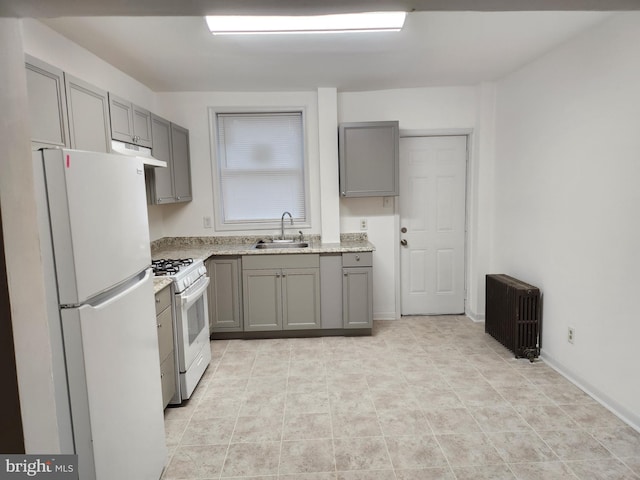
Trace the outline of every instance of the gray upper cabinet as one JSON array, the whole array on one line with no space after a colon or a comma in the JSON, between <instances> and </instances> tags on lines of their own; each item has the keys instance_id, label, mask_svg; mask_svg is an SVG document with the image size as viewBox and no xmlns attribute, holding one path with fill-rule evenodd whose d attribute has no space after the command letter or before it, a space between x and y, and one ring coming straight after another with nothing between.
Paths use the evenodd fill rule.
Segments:
<instances>
[{"instance_id":1,"label":"gray upper cabinet","mask_svg":"<svg viewBox=\"0 0 640 480\"><path fill-rule=\"evenodd\" d=\"M153 168L147 172L151 189L150 196L151 203L160 204L192 201L191 184L189 138L189 132L184 128L170 122L154 114L151 114L152 153L155 158L167 162L167 168Z\"/></svg>"},{"instance_id":2,"label":"gray upper cabinet","mask_svg":"<svg viewBox=\"0 0 640 480\"><path fill-rule=\"evenodd\" d=\"M151 113L147 110L137 106L132 103L109 92L111 133L113 139L146 147L151 149L152 143Z\"/></svg>"},{"instance_id":3,"label":"gray upper cabinet","mask_svg":"<svg viewBox=\"0 0 640 480\"><path fill-rule=\"evenodd\" d=\"M385 121L375 122L341 123L339 129L340 192L343 197L394 196L399 195L399 121Z\"/></svg>"},{"instance_id":4,"label":"gray upper cabinet","mask_svg":"<svg viewBox=\"0 0 640 480\"><path fill-rule=\"evenodd\" d=\"M190 162L189 137L189 130L172 123L171 128L172 158L172 173L174 181L175 200L178 202L192 201Z\"/></svg>"},{"instance_id":5,"label":"gray upper cabinet","mask_svg":"<svg viewBox=\"0 0 640 480\"><path fill-rule=\"evenodd\" d=\"M172 165L171 132L171 126L170 122L162 118L152 114L152 140L153 144L152 153L155 158L167 162L167 168L154 168L146 172L153 178L152 187L152 203L158 204L167 203L173 203L175 199L173 184Z\"/></svg>"},{"instance_id":6,"label":"gray upper cabinet","mask_svg":"<svg viewBox=\"0 0 640 480\"><path fill-rule=\"evenodd\" d=\"M32 144L37 147L48 147L52 146L69 147L69 140L66 103L63 72L59 69L28 55L25 55L26 76Z\"/></svg>"},{"instance_id":7,"label":"gray upper cabinet","mask_svg":"<svg viewBox=\"0 0 640 480\"><path fill-rule=\"evenodd\" d=\"M111 152L111 135L109 123L109 109L107 92L65 73L65 86L69 123L70 148L98 152Z\"/></svg>"}]
</instances>

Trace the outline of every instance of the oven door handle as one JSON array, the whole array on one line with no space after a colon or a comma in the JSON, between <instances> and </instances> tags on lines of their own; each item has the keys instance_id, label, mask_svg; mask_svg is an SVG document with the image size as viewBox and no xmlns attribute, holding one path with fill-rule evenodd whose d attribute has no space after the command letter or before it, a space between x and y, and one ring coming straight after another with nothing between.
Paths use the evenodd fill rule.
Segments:
<instances>
[{"instance_id":1,"label":"oven door handle","mask_svg":"<svg viewBox=\"0 0 640 480\"><path fill-rule=\"evenodd\" d=\"M210 278L205 276L200 279L194 284L190 286L187 290L189 294L187 295L180 295L182 305L189 304L194 301L198 299L207 288L210 282Z\"/></svg>"}]
</instances>

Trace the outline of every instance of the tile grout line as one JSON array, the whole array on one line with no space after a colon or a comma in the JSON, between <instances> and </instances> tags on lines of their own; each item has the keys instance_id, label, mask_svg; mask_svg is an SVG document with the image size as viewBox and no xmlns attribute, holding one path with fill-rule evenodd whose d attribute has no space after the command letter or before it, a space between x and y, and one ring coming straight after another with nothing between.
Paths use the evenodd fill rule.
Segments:
<instances>
[{"instance_id":1,"label":"tile grout line","mask_svg":"<svg viewBox=\"0 0 640 480\"><path fill-rule=\"evenodd\" d=\"M325 389L327 396L328 405L329 413L329 422L331 434L331 439L333 456L334 470L334 478L338 479L337 478L337 462L336 455L335 436L333 424L333 412L331 402L331 397L329 389L329 377L324 355L323 354L322 364L323 364L325 383Z\"/></svg>"},{"instance_id":2,"label":"tile grout line","mask_svg":"<svg viewBox=\"0 0 640 480\"><path fill-rule=\"evenodd\" d=\"M289 374L291 370L291 358L292 354L291 347L289 347L289 351L287 368L287 372L285 378L284 404L283 408L281 425L280 446L278 459L278 463L276 471L276 478L280 478L280 469L281 465L282 455L284 440L284 431L287 412L287 406L289 398L288 392L289 380Z\"/></svg>"},{"instance_id":3,"label":"tile grout line","mask_svg":"<svg viewBox=\"0 0 640 480\"><path fill-rule=\"evenodd\" d=\"M479 364L481 368L476 367L472 362L468 362L479 372L480 380L486 381L492 389L496 391L501 399L506 401L505 408L515 412L515 416L511 419L522 421L522 425L516 423L515 426L510 422L502 423L498 417L497 422L493 421L488 417L489 421L486 427L482 426L478 418L482 418L482 414L480 417L476 417L472 412L478 409L489 408L491 405L483 403L479 403L477 408L473 407L462 401L459 395L449 379L441 375L442 383L434 376L433 378L428 375L423 378L419 377L419 376L407 378L403 373L413 371L411 367L411 359L413 355L418 355L419 357L417 361L414 357L414 362L420 361L421 366L423 360L428 360L430 355L439 355L447 352L447 346L452 344L457 341L462 342L470 346L471 351L475 351L479 346L470 335L465 335L463 330L458 328L457 324L453 324L451 328L440 328L440 321L443 320L438 318L434 323L429 324L429 328L424 328L416 329L413 323L407 320L400 324L393 325L389 324L384 324L383 336L378 336L379 341L375 342L375 347L364 339L362 344L363 350L358 352L357 356L350 355L349 345L356 345L355 342L348 343L338 342L335 345L331 344L334 348L329 351L332 355L330 356L324 355L322 360L323 364L324 378L324 387L318 393L324 392L327 396L329 411L329 423L333 454L334 468L332 474L337 477L338 473L336 458L337 451L336 438L335 439L337 423L335 425L332 411L330 395L330 385L328 373L330 365L332 368L331 372L339 372L341 368L345 368L350 373L359 373L364 376L376 373L376 372L387 375L401 375L404 382L409 388L410 395L407 399L412 398L415 400L419 398L419 390L411 389L412 385L411 378L414 378L417 386L424 385L422 386L435 385L437 384L429 382L435 382L443 388L445 387L451 391L460 403L461 408L464 408L467 413L471 416L472 422L459 425L462 427L473 424L475 428L479 428L479 432L489 440L488 444L492 446L496 451L497 449L490 435L496 434L496 441L500 438L498 434L512 432L520 434L529 434L532 430L533 432L532 440L538 439L542 442L540 446L544 445L554 457L547 460L549 461L529 462L526 461L527 457L522 457L522 461L508 463L502 455L498 454L498 458L502 460L500 463L491 463L492 467L487 469L488 472L500 465L505 468L504 473L508 471L516 478L522 478L515 473L525 467L515 467L520 464L527 465L553 463L557 463L558 465L562 465L562 470L566 469L568 478L569 474L574 479L578 479L578 474L573 470L572 466L580 464L588 465L592 463L596 464L599 460L606 461L616 462L617 468L633 475L633 478L637 478L637 474L630 465L625 462L625 458L629 461L629 458L615 454L614 451L609 448L600 440L596 436L599 430L611 430L612 432L621 431L627 424L615 425L608 427L603 421L606 419L595 419L592 425L584 421L579 422L575 420L569 415L569 418L574 421L570 423L577 428L561 429L558 431L581 431L586 433L585 440L589 437L589 444L592 440L596 440L594 446L597 445L605 449L608 455L606 458L586 458L589 450L579 446L581 449L577 451L576 460L563 460L550 445L550 444L545 441L542 436L547 430L539 430L533 428L531 424L527 421L523 415L527 414L526 409L521 412L517 409L520 405L533 407L538 406L536 403L529 405L530 400L519 392L515 392L518 394L512 401L509 401L509 393L515 385L520 386L517 388L526 388L524 382L520 383L515 382L514 385L510 385L508 380L504 379L516 379L516 377L511 375L512 371L520 375L526 379L526 385L530 385L538 390L543 398L540 400L548 400L548 405L545 401L544 405L552 406L559 409L564 415L568 415L566 411L563 409L562 405L573 405L566 403L567 399L581 399L573 394L569 389L560 391L555 395L559 400L564 399L562 403L547 397L539 386L544 385L546 389L553 389L555 384L561 385L563 382L557 382L552 376L545 376L546 370L544 367L539 370L527 369L525 365L515 364L506 361L501 354L502 352L490 347L492 351L487 353L491 356L495 353L498 356L495 358L500 358L504 360L504 365L494 364L487 356L487 359ZM224 348L223 355L219 358L212 375L208 379L204 395L199 395L194 409L185 416L183 421L185 421L186 425L179 437L171 455L168 457L167 467L170 465L179 449L183 447L182 442L189 426L195 417L195 412L199 405L207 398L206 393L210 393L215 391L215 387L212 386L215 376L215 374L221 366L222 361L224 357L224 353L231 351L235 352L234 345L227 343ZM275 475L279 476L283 474L281 471L282 465L282 455L285 438L284 432L286 423L286 412L291 406L289 400L289 396L290 376L293 371L293 352L289 343L289 353L285 383L285 398L281 428L280 449L277 472ZM235 415L235 421L233 425L233 429L227 445L226 451L220 469L220 475L216 478L223 478L223 470L225 465L229 459L230 448L233 437L237 428L242 407L245 405L246 399L246 395L249 390L249 381L257 360L254 358L250 374L244 387L242 404L240 406ZM447 465L449 474L451 474L453 478L458 478L448 458L447 458L435 432L432 423L427 416L428 411L424 408L429 406L427 404L423 405L418 401L418 406L422 417L426 420L426 424L431 431L431 435L434 439L437 446L443 455ZM387 443L387 436L382 429L379 414L378 407L374 402L373 409L379 429L380 428L385 445L386 453L391 463L391 468L394 475L389 477L397 479L400 473L396 472L396 467L393 463L390 453L390 444ZM435 342L441 342L440 344L436 343L432 344L433 349L427 349L428 345L427 340L429 335L434 333L437 332ZM380 361L371 366L375 368L369 368L369 369L362 367L371 359L375 359L379 358ZM369 396L372 396L371 381L365 378L366 391ZM560 466L546 467L532 467L531 468L536 471L542 472L551 467L553 472ZM386 387L375 391L388 392L389 394L393 394L393 390L388 382L384 383L388 383ZM360 368L352 372L353 368L349 367L349 363L355 361L360 364ZM407 468L420 470L423 468L435 468L435 465L423 465L419 467L409 467ZM393 362L393 365L389 369L384 368L386 363L391 362L394 358L398 358L398 362ZM473 469L473 467L480 467L483 465L472 465L470 466L464 466L466 471ZM448 398L447 396L441 398L446 403L442 403L443 409L446 409L446 405ZM428 365L429 368L438 368L437 364L430 362ZM634 439L629 439L631 448L636 446ZM407 340L412 344L410 345L403 346L403 339ZM504 369L507 373L506 377L500 374L500 369ZM479 329L473 329L473 336L480 333ZM302 371L301 376L309 378L318 373L313 373L313 375L304 375ZM594 429L593 425L606 425L603 427ZM531 430L518 430L521 426L531 429ZM333 363L326 363L326 361L331 358L335 360ZM365 436L352 437L355 438L367 438L372 436L369 435ZM618 449L619 453L623 454L627 451ZM197 477L197 474L193 474L188 478L193 478ZM238 369L238 372L231 371L230 373L234 375L240 372ZM367 471L372 472L375 470L362 470L363 474ZM626 437L620 437L618 441L623 441ZM491 371L492 368L497 369L495 374ZM499 408L495 413L500 414L502 413ZM557 422L551 422L551 426L557 425ZM456 384L458 384L458 377L454 378ZM491 430L497 425L498 429L495 431ZM424 352L425 356L419 351L421 348ZM598 468L602 468L607 464L605 463ZM493 383L489 380L491 378L495 379ZM269 474L263 478L271 478ZM498 345L502 351L504 347ZM481 358L476 356L479 362L480 362ZM473 397L469 399L473 404ZM583 405L579 401L576 405ZM384 387L385 385L381 383L379 386ZM556 428L547 431L559 430ZM518 458L516 449L514 451L514 452ZM416 432L417 436L422 436L417 432ZM309 434L304 437L311 436L313 434ZM554 437L548 437L554 441ZM188 471L194 471L191 467ZM379 407L385 408L384 404ZM378 469L379 470L386 470L386 468ZM629 450L629 452L633 452L636 450ZM607 436L603 438L607 441ZM629 457L633 459L633 454ZM415 462L416 466L420 462ZM390 338L391 343L387 342ZM357 413L354 409L353 414ZM453 351L451 352L454 354L457 352ZM329 472L327 472L327 477L329 476ZM509 417L511 417L511 413L509 413ZM506 437L507 441L510 437ZM349 446L346 442L345 446ZM626 447L626 443L622 445ZM542 424L543 428L546 425ZM400 337L397 336L399 332ZM454 431L452 435L456 434ZM407 434L406 430L403 431ZM374 331L374 337L376 334ZM417 348L411 348L415 346ZM478 393L482 393L480 390ZM451 397L452 400L455 397ZM443 462L443 468L445 465ZM206 478L210 478L208 475ZM452 363L451 365L456 365ZM486 413L491 413L490 411ZM583 469L587 467L582 467ZM588 467L592 468L596 467Z\"/></svg>"},{"instance_id":4,"label":"tile grout line","mask_svg":"<svg viewBox=\"0 0 640 480\"><path fill-rule=\"evenodd\" d=\"M433 435L434 440L438 446L447 464L449 472L456 478L458 477L455 473L450 461L444 450L427 417L425 413L425 419L431 430ZM455 391L445 376L438 372L441 376L444 382L446 383L453 393L458 399L462 405L466 406L465 404ZM434 365L436 370L438 370L437 365ZM421 411L425 412L421 407Z\"/></svg>"},{"instance_id":5,"label":"tile grout line","mask_svg":"<svg viewBox=\"0 0 640 480\"><path fill-rule=\"evenodd\" d=\"M243 391L242 402L235 416L235 420L233 428L227 444L227 448L225 454L220 470L219 479L223 478L224 467L225 467L228 457L232 440L236 429L242 408L246 400L246 396L250 378L252 377L250 372L248 379ZM251 372L255 364L255 357L252 364ZM225 349L225 354L230 345L231 344L227 344L227 349Z\"/></svg>"}]
</instances>

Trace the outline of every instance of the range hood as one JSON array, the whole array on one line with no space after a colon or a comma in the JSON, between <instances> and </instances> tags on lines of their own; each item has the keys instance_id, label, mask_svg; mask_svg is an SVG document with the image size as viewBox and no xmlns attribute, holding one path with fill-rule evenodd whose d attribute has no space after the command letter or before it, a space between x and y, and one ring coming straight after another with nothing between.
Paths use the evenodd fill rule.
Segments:
<instances>
[{"instance_id":1,"label":"range hood","mask_svg":"<svg viewBox=\"0 0 640 480\"><path fill-rule=\"evenodd\" d=\"M123 155L140 158L143 162L145 166L158 167L167 167L167 162L157 159L153 157L149 148L123 142L112 140L112 152Z\"/></svg>"}]
</instances>

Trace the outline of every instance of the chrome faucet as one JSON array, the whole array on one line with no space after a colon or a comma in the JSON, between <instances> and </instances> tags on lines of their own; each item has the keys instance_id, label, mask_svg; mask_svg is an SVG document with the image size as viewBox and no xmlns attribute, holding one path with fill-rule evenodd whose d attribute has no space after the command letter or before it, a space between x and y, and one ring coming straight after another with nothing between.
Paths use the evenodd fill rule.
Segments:
<instances>
[{"instance_id":1,"label":"chrome faucet","mask_svg":"<svg viewBox=\"0 0 640 480\"><path fill-rule=\"evenodd\" d=\"M282 214L281 221L281 240L283 240L285 239L284 230L284 219L285 215L289 215L290 220L290 224L293 225L293 219L291 213L287 211L286 211Z\"/></svg>"}]
</instances>

